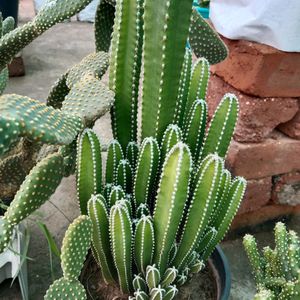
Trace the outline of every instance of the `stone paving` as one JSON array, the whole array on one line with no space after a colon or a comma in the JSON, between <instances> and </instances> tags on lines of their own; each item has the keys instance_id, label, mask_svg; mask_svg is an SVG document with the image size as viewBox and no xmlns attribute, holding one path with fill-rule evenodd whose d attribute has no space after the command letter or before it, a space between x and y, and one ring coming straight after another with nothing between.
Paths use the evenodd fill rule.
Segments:
<instances>
[{"instance_id":1,"label":"stone paving","mask_svg":"<svg viewBox=\"0 0 300 300\"><path fill-rule=\"evenodd\" d=\"M93 37L93 25L86 23L71 22L57 25L24 49L23 55L26 71L26 77L11 78L6 93L17 93L44 101L46 98L50 88L60 74L64 73L69 67L78 62L86 55L94 50ZM47 243L43 235L36 225L36 220L42 220L48 227L59 245L69 222L79 214L78 206L76 200L74 176L65 179L48 202L42 206L35 215L26 221L31 234L31 239L28 256L34 259L28 262L30 300L42 300L45 292L52 280L49 265L49 255ZM231 300L246 300L251 299L255 292L255 288L245 254L242 247L241 236L245 231L234 235L222 244L224 250L228 257L232 272L232 283ZM267 225L252 229L262 246L272 242L272 230L274 222ZM0 300L10 300L21 299L17 284L14 284L11 289L8 281L0 286ZM111 137L109 114L96 123L97 130L103 143L107 143ZM294 217L287 222L290 228L300 232L300 217ZM58 260L54 258L54 273L56 278L60 276L61 271ZM22 19L31 18L24 13ZM30 1L22 0L21 4Z\"/></svg>"}]
</instances>

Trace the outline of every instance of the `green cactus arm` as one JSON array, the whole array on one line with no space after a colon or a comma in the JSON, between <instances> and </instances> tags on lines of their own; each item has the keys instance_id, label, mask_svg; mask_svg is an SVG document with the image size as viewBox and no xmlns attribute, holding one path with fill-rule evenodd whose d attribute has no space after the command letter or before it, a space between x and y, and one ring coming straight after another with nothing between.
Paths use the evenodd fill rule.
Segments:
<instances>
[{"instance_id":1,"label":"green cactus arm","mask_svg":"<svg viewBox=\"0 0 300 300\"><path fill-rule=\"evenodd\" d=\"M255 296L253 299L254 300L276 300L274 293L270 290L266 289L261 289Z\"/></svg>"},{"instance_id":2,"label":"green cactus arm","mask_svg":"<svg viewBox=\"0 0 300 300\"><path fill-rule=\"evenodd\" d=\"M122 186L118 185L119 186L114 186L112 187L109 195L108 200L109 207L111 207L116 204L116 202L124 198L125 198L125 194L123 190Z\"/></svg>"},{"instance_id":3,"label":"green cactus arm","mask_svg":"<svg viewBox=\"0 0 300 300\"><path fill-rule=\"evenodd\" d=\"M265 278L264 265L263 261L258 249L256 239L251 235L248 234L244 236L243 240L243 244L252 268L253 273L255 277L256 284L259 285L263 285L264 283Z\"/></svg>"},{"instance_id":4,"label":"green cactus arm","mask_svg":"<svg viewBox=\"0 0 300 300\"><path fill-rule=\"evenodd\" d=\"M86 292L83 285L78 281L72 281L62 277L54 282L49 288L46 293L45 297L44 295L44 300L64 300L68 299L77 300L87 300L87 297Z\"/></svg>"},{"instance_id":5,"label":"green cactus arm","mask_svg":"<svg viewBox=\"0 0 300 300\"><path fill-rule=\"evenodd\" d=\"M150 214L150 210L148 204L144 203L142 203L137 207L136 212L136 216L139 220L144 214L146 216Z\"/></svg>"},{"instance_id":6,"label":"green cactus arm","mask_svg":"<svg viewBox=\"0 0 300 300\"><path fill-rule=\"evenodd\" d=\"M11 237L12 231L14 227L38 208L54 193L63 176L63 157L57 154L55 154L47 157L37 164L31 171L24 181L9 207L5 213L3 218L3 222L0 226L2 227L0 238L0 253L7 247Z\"/></svg>"},{"instance_id":7,"label":"green cactus arm","mask_svg":"<svg viewBox=\"0 0 300 300\"><path fill-rule=\"evenodd\" d=\"M210 74L210 67L208 62L205 58L201 58L197 60L197 62L193 65L192 72L189 87L188 95L185 108L183 108L184 110L184 123L185 127L188 120L188 116L195 101L199 99L205 100L207 91Z\"/></svg>"},{"instance_id":8,"label":"green cactus arm","mask_svg":"<svg viewBox=\"0 0 300 300\"><path fill-rule=\"evenodd\" d=\"M280 277L282 275L281 270L278 259L276 251L271 249L269 246L263 248L263 261L265 262L265 266L264 271L265 269L265 275L266 279L272 279L276 277Z\"/></svg>"},{"instance_id":9,"label":"green cactus arm","mask_svg":"<svg viewBox=\"0 0 300 300\"><path fill-rule=\"evenodd\" d=\"M150 295L150 299L153 300L163 300L164 297L166 293L166 290L164 289L159 285L158 286L153 288L152 290L151 288Z\"/></svg>"},{"instance_id":10,"label":"green cactus arm","mask_svg":"<svg viewBox=\"0 0 300 300\"><path fill-rule=\"evenodd\" d=\"M182 67L178 93L177 98L175 113L174 120L173 122L182 128L183 127L184 115L187 100L188 96L192 67L192 53L190 49L186 48L183 65Z\"/></svg>"},{"instance_id":11,"label":"green cactus arm","mask_svg":"<svg viewBox=\"0 0 300 300\"><path fill-rule=\"evenodd\" d=\"M61 254L61 266L63 271L63 275L65 279L72 280L77 280L81 272L87 254L90 247L93 229L91 219L87 216L80 216L74 220L68 228L66 232L62 243Z\"/></svg>"},{"instance_id":12,"label":"green cactus arm","mask_svg":"<svg viewBox=\"0 0 300 300\"><path fill-rule=\"evenodd\" d=\"M116 204L122 205L123 207L127 209L128 214L130 217L130 218L132 217L133 209L131 201L128 198L128 197L117 201Z\"/></svg>"},{"instance_id":13,"label":"green cactus arm","mask_svg":"<svg viewBox=\"0 0 300 300\"><path fill-rule=\"evenodd\" d=\"M197 11L198 10L193 9L189 38L190 45L193 51L198 58L204 57L208 60L210 64L216 64L222 61L226 58L228 54L228 50L226 46L220 38L219 36L201 16Z\"/></svg>"},{"instance_id":14,"label":"green cactus arm","mask_svg":"<svg viewBox=\"0 0 300 300\"><path fill-rule=\"evenodd\" d=\"M135 260L138 271L145 275L146 272L146 267L152 264L153 255L154 249L154 232L152 220L150 216L143 215L136 225L135 236L134 241L135 239L134 248Z\"/></svg>"},{"instance_id":15,"label":"green cactus arm","mask_svg":"<svg viewBox=\"0 0 300 300\"><path fill-rule=\"evenodd\" d=\"M160 180L158 192L155 205L154 216L155 244L154 262L159 268L161 272L164 272L166 268L170 251L175 240L178 228L182 218L189 192L190 175L192 162L190 152L187 146L183 143L179 143L174 146L168 154L164 163Z\"/></svg>"},{"instance_id":16,"label":"green cactus arm","mask_svg":"<svg viewBox=\"0 0 300 300\"><path fill-rule=\"evenodd\" d=\"M80 63L79 63L75 65L68 71L67 76L67 85L70 89L79 81L86 75L90 75L95 78L99 80L104 74L107 70L109 63L109 57L107 53L105 52L95 52L97 53L92 53L83 58Z\"/></svg>"},{"instance_id":17,"label":"green cactus arm","mask_svg":"<svg viewBox=\"0 0 300 300\"><path fill-rule=\"evenodd\" d=\"M130 194L132 191L132 179L133 181L132 174L132 169L128 160L127 159L124 159L120 160L117 170L116 184L120 185L126 193Z\"/></svg>"},{"instance_id":18,"label":"green cactus arm","mask_svg":"<svg viewBox=\"0 0 300 300\"><path fill-rule=\"evenodd\" d=\"M88 214L92 222L93 226L93 234L92 238L93 252L95 258L100 267L102 275L104 280L107 284L115 282L116 278L116 271L114 266L113 261L110 245L109 226L109 216L107 211L105 202L103 196L98 195L96 196L92 196L88 203Z\"/></svg>"},{"instance_id":19,"label":"green cactus arm","mask_svg":"<svg viewBox=\"0 0 300 300\"><path fill-rule=\"evenodd\" d=\"M289 238L287 230L285 226L282 222L278 222L275 226L274 233L276 246L275 250L277 253L278 260L280 269L281 269L282 274L287 280L291 279L291 269L289 264L288 249L289 245L288 242L288 238Z\"/></svg>"},{"instance_id":20,"label":"green cactus arm","mask_svg":"<svg viewBox=\"0 0 300 300\"><path fill-rule=\"evenodd\" d=\"M46 2L40 10L34 20L37 27L42 32L48 29L57 23L61 22L69 18L78 13L89 4L92 0L71 0L73 1L65 0L59 0L61 1L53 0L47 0Z\"/></svg>"},{"instance_id":21,"label":"green cactus arm","mask_svg":"<svg viewBox=\"0 0 300 300\"><path fill-rule=\"evenodd\" d=\"M148 292L148 289L147 284L144 278L140 276L141 274L137 275L134 275L133 283L133 287L135 291L139 291Z\"/></svg>"},{"instance_id":22,"label":"green cactus arm","mask_svg":"<svg viewBox=\"0 0 300 300\"><path fill-rule=\"evenodd\" d=\"M27 45L40 35L40 34L33 22L29 22L24 25L16 28L8 33L0 39L0 70L6 67L6 66L13 58L13 57Z\"/></svg>"},{"instance_id":23,"label":"green cactus arm","mask_svg":"<svg viewBox=\"0 0 300 300\"><path fill-rule=\"evenodd\" d=\"M186 120L184 131L185 136L183 141L188 144L192 153L194 161L198 162L200 152L203 142L205 133L207 117L207 103L203 100L196 100L192 106Z\"/></svg>"},{"instance_id":24,"label":"green cactus arm","mask_svg":"<svg viewBox=\"0 0 300 300\"><path fill-rule=\"evenodd\" d=\"M0 73L0 95L2 95L7 85L9 78L9 74L7 66L6 68L2 69L2 71Z\"/></svg>"},{"instance_id":25,"label":"green cactus arm","mask_svg":"<svg viewBox=\"0 0 300 300\"><path fill-rule=\"evenodd\" d=\"M211 227L207 228L205 233L199 240L199 242L196 248L197 253L199 253L201 254L206 251L206 250L211 244L215 240L217 233L216 229L214 227Z\"/></svg>"},{"instance_id":26,"label":"green cactus arm","mask_svg":"<svg viewBox=\"0 0 300 300\"><path fill-rule=\"evenodd\" d=\"M162 278L161 282L161 286L164 288L168 287L169 286L174 283L178 274L178 270L174 267L171 267L166 270Z\"/></svg>"},{"instance_id":27,"label":"green cactus arm","mask_svg":"<svg viewBox=\"0 0 300 300\"><path fill-rule=\"evenodd\" d=\"M178 290L175 285L171 285L169 286L164 290L166 290L165 294L163 298L163 300L170 300L174 299L177 294L178 294Z\"/></svg>"},{"instance_id":28,"label":"green cactus arm","mask_svg":"<svg viewBox=\"0 0 300 300\"><path fill-rule=\"evenodd\" d=\"M278 296L277 300L287 300L285 299L291 300L295 300L299 299L300 294L299 292L299 288L300 284L295 282L287 282ZM298 292L296 287L298 284Z\"/></svg>"},{"instance_id":29,"label":"green cactus arm","mask_svg":"<svg viewBox=\"0 0 300 300\"><path fill-rule=\"evenodd\" d=\"M47 99L47 105L50 106L51 106L56 109L60 109L62 106L62 104L66 97L70 91L70 88L68 87L66 82L68 74L66 73L67 74L63 74L55 83L51 89Z\"/></svg>"},{"instance_id":30,"label":"green cactus arm","mask_svg":"<svg viewBox=\"0 0 300 300\"><path fill-rule=\"evenodd\" d=\"M222 214L228 205L228 195L231 184L231 174L228 170L224 169L220 183L219 190L219 194L217 198L216 204L211 217L210 224L213 227L217 226L220 215Z\"/></svg>"},{"instance_id":31,"label":"green cactus arm","mask_svg":"<svg viewBox=\"0 0 300 300\"><path fill-rule=\"evenodd\" d=\"M21 137L25 137L36 142L40 141L44 143L55 144L67 144L71 143L82 128L81 120L78 117L67 115L44 104L30 98L13 94L7 94L0 97L0 155L10 149L11 144L17 141Z\"/></svg>"},{"instance_id":32,"label":"green cactus arm","mask_svg":"<svg viewBox=\"0 0 300 300\"><path fill-rule=\"evenodd\" d=\"M108 52L110 47L111 41L111 37L113 30L114 19L115 13L115 7L108 3L109 2L101 1L98 6L96 12L94 28L95 30L95 38L96 50L97 52L102 51Z\"/></svg>"},{"instance_id":33,"label":"green cactus arm","mask_svg":"<svg viewBox=\"0 0 300 300\"><path fill-rule=\"evenodd\" d=\"M127 299L134 300L132 299L139 300L148 300L150 299L148 294L144 291L142 290L138 290L134 293L134 297L130 297Z\"/></svg>"},{"instance_id":34,"label":"green cactus arm","mask_svg":"<svg viewBox=\"0 0 300 300\"><path fill-rule=\"evenodd\" d=\"M168 152L178 143L182 141L183 137L182 131L181 130L178 125L172 124L170 124L165 131L162 139L161 146L161 163L163 163L165 159Z\"/></svg>"},{"instance_id":35,"label":"green cactus arm","mask_svg":"<svg viewBox=\"0 0 300 300\"><path fill-rule=\"evenodd\" d=\"M112 111L112 124L114 137L118 139L124 150L129 142L137 140L137 111L138 103L139 81L141 66L141 60L143 33L142 27L143 5L143 0L126 0L122 1L117 1L116 8L117 13L115 20L115 25L113 35L113 41L111 49L111 55L114 59L111 59L110 80L110 87L115 93L115 102ZM128 124L130 128L128 131Z\"/></svg>"},{"instance_id":36,"label":"green cactus arm","mask_svg":"<svg viewBox=\"0 0 300 300\"><path fill-rule=\"evenodd\" d=\"M76 170L77 192L77 198L80 205L80 209L82 214L87 215L87 204L92 195L100 194L102 190L102 170L101 149L101 145L99 139L95 133L90 129L86 129L81 135L78 140L77 147L77 165Z\"/></svg>"},{"instance_id":37,"label":"green cactus arm","mask_svg":"<svg viewBox=\"0 0 300 300\"><path fill-rule=\"evenodd\" d=\"M90 75L85 75L82 79L75 84L66 97L63 103L62 107L62 111L68 114L78 116L86 126L90 126L92 124L100 117L105 114L109 110L113 103L114 99L114 93L108 89L108 87L94 77Z\"/></svg>"},{"instance_id":38,"label":"green cactus arm","mask_svg":"<svg viewBox=\"0 0 300 300\"><path fill-rule=\"evenodd\" d=\"M220 157L225 157L227 153L229 145L231 141L232 137L236 124L238 116L238 112L239 106L237 98L232 94L226 94L221 101L215 112L215 113L211 121L209 129L204 141L203 147L201 151L200 158L202 159L210 153L217 153Z\"/></svg>"},{"instance_id":39,"label":"green cactus arm","mask_svg":"<svg viewBox=\"0 0 300 300\"><path fill-rule=\"evenodd\" d=\"M145 276L146 282L150 291L158 286L161 280L161 277L159 269L157 268L155 264L151 265L148 265L146 269L146 273Z\"/></svg>"},{"instance_id":40,"label":"green cactus arm","mask_svg":"<svg viewBox=\"0 0 300 300\"><path fill-rule=\"evenodd\" d=\"M145 0L144 27L144 48L143 52L144 60L144 71L142 109L142 128L141 132L142 138L149 136L157 137L160 142L167 125L173 121L173 117L175 113L177 95L179 87L180 75L184 59L186 40L187 40L192 9L192 0L176 0L172 1L166 0Z\"/></svg>"},{"instance_id":41,"label":"green cactus arm","mask_svg":"<svg viewBox=\"0 0 300 300\"><path fill-rule=\"evenodd\" d=\"M7 34L15 28L15 21L13 17L10 16L8 17L3 20L2 27L2 36L6 35Z\"/></svg>"},{"instance_id":42,"label":"green cactus arm","mask_svg":"<svg viewBox=\"0 0 300 300\"><path fill-rule=\"evenodd\" d=\"M110 226L111 244L114 262L115 266L117 270L119 282L121 289L122 293L130 293L132 289L132 226L129 214L127 208L122 205L117 203L111 208L110 215Z\"/></svg>"},{"instance_id":43,"label":"green cactus arm","mask_svg":"<svg viewBox=\"0 0 300 300\"><path fill-rule=\"evenodd\" d=\"M217 233L216 237L214 241L206 250L202 257L205 262L211 254L218 243L222 240L229 229L231 223L233 219L236 214L240 204L244 196L247 184L246 180L241 177L236 177L232 182L229 192L228 196L229 200L228 205L222 214L222 218L220 218L218 223L216 223L216 227Z\"/></svg>"},{"instance_id":44,"label":"green cactus arm","mask_svg":"<svg viewBox=\"0 0 300 300\"><path fill-rule=\"evenodd\" d=\"M120 144L117 140L112 140L109 145L108 147L108 151L106 165L106 184L115 182L117 177L117 170L119 163L124 157L122 148Z\"/></svg>"},{"instance_id":45,"label":"green cactus arm","mask_svg":"<svg viewBox=\"0 0 300 300\"><path fill-rule=\"evenodd\" d=\"M146 203L151 205L150 200L152 191L155 187L156 179L159 165L160 157L160 151L159 146L157 142L153 137L149 137L144 139L141 147L139 155L137 164L135 177L133 190L133 194L138 207L142 203Z\"/></svg>"},{"instance_id":46,"label":"green cactus arm","mask_svg":"<svg viewBox=\"0 0 300 300\"><path fill-rule=\"evenodd\" d=\"M136 169L136 167L137 161L139 153L139 145L135 142L129 142L126 148L126 159L128 159L133 170L134 173Z\"/></svg>"},{"instance_id":47,"label":"green cactus arm","mask_svg":"<svg viewBox=\"0 0 300 300\"><path fill-rule=\"evenodd\" d=\"M177 253L175 258L172 264L180 271L185 267L188 257L196 247L199 241L199 239L203 234L205 229L208 224L218 193L218 186L220 181L224 166L222 159L215 155L210 155L210 158L204 161L203 165L200 166L200 174L199 179L193 191L193 197L190 203L187 214Z\"/></svg>"}]
</instances>

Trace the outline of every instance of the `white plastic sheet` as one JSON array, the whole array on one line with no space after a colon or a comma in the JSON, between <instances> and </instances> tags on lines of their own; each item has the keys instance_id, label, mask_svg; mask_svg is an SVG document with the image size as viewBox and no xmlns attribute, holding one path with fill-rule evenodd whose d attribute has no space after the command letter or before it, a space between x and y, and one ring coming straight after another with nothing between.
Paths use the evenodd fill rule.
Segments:
<instances>
[{"instance_id":1,"label":"white plastic sheet","mask_svg":"<svg viewBox=\"0 0 300 300\"><path fill-rule=\"evenodd\" d=\"M231 39L243 39L263 43L284 51L293 52L300 52L300 0L289 0L285 1L279 0L211 0L210 7L210 18L217 31L224 36Z\"/></svg>"}]
</instances>

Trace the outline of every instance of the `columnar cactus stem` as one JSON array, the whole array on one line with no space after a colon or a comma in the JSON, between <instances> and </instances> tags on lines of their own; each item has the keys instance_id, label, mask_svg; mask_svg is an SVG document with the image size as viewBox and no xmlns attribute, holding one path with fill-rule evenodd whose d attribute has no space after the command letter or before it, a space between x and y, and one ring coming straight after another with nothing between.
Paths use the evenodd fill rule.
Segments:
<instances>
[{"instance_id":1,"label":"columnar cactus stem","mask_svg":"<svg viewBox=\"0 0 300 300\"><path fill-rule=\"evenodd\" d=\"M203 100L196 100L192 106L188 115L187 114L187 119L185 125L185 136L184 141L189 145L194 161L198 161L199 156L200 152L203 142L205 133L207 117L207 103Z\"/></svg>"},{"instance_id":2,"label":"columnar cactus stem","mask_svg":"<svg viewBox=\"0 0 300 300\"><path fill-rule=\"evenodd\" d=\"M92 195L96 195L102 192L102 170L101 149L101 145L99 140L96 134L90 129L86 129L79 138L78 142L77 161L77 172L76 176L77 182L77 197L80 205L81 213L85 215L87 214L87 204Z\"/></svg>"},{"instance_id":3,"label":"columnar cactus stem","mask_svg":"<svg viewBox=\"0 0 300 300\"><path fill-rule=\"evenodd\" d=\"M142 28L142 13L143 0L123 0L117 2L116 9L116 13L111 52L110 81L110 87L115 93L115 103L112 112L112 125L115 139L118 139L124 151L129 141L137 141L137 107L139 80L141 65L142 37L143 33ZM130 125L130 130L123 124L125 123Z\"/></svg>"},{"instance_id":4,"label":"columnar cactus stem","mask_svg":"<svg viewBox=\"0 0 300 300\"><path fill-rule=\"evenodd\" d=\"M200 159L202 159L211 153L217 153L221 157L225 157L227 153L229 145L231 141L237 120L239 107L237 98L232 94L226 94L221 101L213 117L207 134L204 143L202 150L201 149Z\"/></svg>"},{"instance_id":5,"label":"columnar cactus stem","mask_svg":"<svg viewBox=\"0 0 300 300\"><path fill-rule=\"evenodd\" d=\"M115 9L112 5L105 1L101 1L98 6L97 8L94 27L95 25L95 37L96 51L103 51L108 52L110 47L111 41L111 36L113 31L113 27L115 14Z\"/></svg>"},{"instance_id":6,"label":"columnar cactus stem","mask_svg":"<svg viewBox=\"0 0 300 300\"><path fill-rule=\"evenodd\" d=\"M121 289L123 293L130 293L132 289L132 226L130 217L127 208L122 205L117 203L111 208L110 217L110 227L111 243L114 262L115 266L117 270L119 282Z\"/></svg>"},{"instance_id":7,"label":"columnar cactus stem","mask_svg":"<svg viewBox=\"0 0 300 300\"><path fill-rule=\"evenodd\" d=\"M187 123L187 118L195 101L199 99L204 100L206 99L207 88L210 75L209 65L208 61L204 58L200 58L193 66L190 82L189 87L188 96L185 108L184 107L185 113L184 122Z\"/></svg>"},{"instance_id":8,"label":"columnar cactus stem","mask_svg":"<svg viewBox=\"0 0 300 300\"><path fill-rule=\"evenodd\" d=\"M125 194L123 189L122 186L118 185L119 186L113 186L109 195L108 200L109 207L111 207L116 204L116 202L124 198L125 198Z\"/></svg>"},{"instance_id":9,"label":"columnar cactus stem","mask_svg":"<svg viewBox=\"0 0 300 300\"><path fill-rule=\"evenodd\" d=\"M92 222L93 226L93 236L92 240L93 248L93 253L95 258L101 269L102 275L104 280L107 284L115 282L116 276L116 271L113 262L110 245L109 228L109 217L104 199L100 194L91 198L88 203L88 214Z\"/></svg>"},{"instance_id":10,"label":"columnar cactus stem","mask_svg":"<svg viewBox=\"0 0 300 300\"><path fill-rule=\"evenodd\" d=\"M120 144L117 140L112 140L109 145L108 150L107 160L106 167L106 184L109 183L113 183L116 181L117 175L117 170L119 163L124 157L121 145Z\"/></svg>"},{"instance_id":11,"label":"columnar cactus stem","mask_svg":"<svg viewBox=\"0 0 300 300\"><path fill-rule=\"evenodd\" d=\"M144 274L146 273L146 267L152 264L153 255L154 249L154 231L151 217L143 215L136 225L135 236L135 259L138 271Z\"/></svg>"},{"instance_id":12,"label":"columnar cactus stem","mask_svg":"<svg viewBox=\"0 0 300 300\"><path fill-rule=\"evenodd\" d=\"M133 192L137 206L138 206L142 203L147 203L151 206L150 200L151 194L156 182L157 173L159 165L160 157L160 150L156 139L152 138L145 138L141 146L141 147L138 159L135 178Z\"/></svg>"},{"instance_id":13,"label":"columnar cactus stem","mask_svg":"<svg viewBox=\"0 0 300 300\"><path fill-rule=\"evenodd\" d=\"M129 161L132 168L135 173L137 162L137 161L139 153L139 145L135 142L129 142L126 149L126 159Z\"/></svg>"},{"instance_id":14,"label":"columnar cactus stem","mask_svg":"<svg viewBox=\"0 0 300 300\"><path fill-rule=\"evenodd\" d=\"M150 136L158 137L159 142L166 128L173 120L173 116L175 112L177 95L179 87L180 75L181 70L184 59L186 40L187 40L191 13L192 11L192 0L176 0L172 1L168 0L145 0L144 15L144 49L143 53L144 59L144 73L143 88L142 111L142 138Z\"/></svg>"},{"instance_id":15,"label":"columnar cactus stem","mask_svg":"<svg viewBox=\"0 0 300 300\"><path fill-rule=\"evenodd\" d=\"M182 141L182 132L178 125L170 124L164 133L161 144L161 162L163 163L168 152L178 143Z\"/></svg>"},{"instance_id":16,"label":"columnar cactus stem","mask_svg":"<svg viewBox=\"0 0 300 300\"><path fill-rule=\"evenodd\" d=\"M183 66L182 67L180 80L178 93L176 105L176 111L175 115L174 120L173 122L178 125L182 128L183 126L184 114L187 100L188 96L190 82L192 66L192 53L190 49L186 47L186 49Z\"/></svg>"},{"instance_id":17,"label":"columnar cactus stem","mask_svg":"<svg viewBox=\"0 0 300 300\"><path fill-rule=\"evenodd\" d=\"M188 257L196 247L207 225L217 197L218 187L224 166L223 165L223 161L217 156L211 155L209 159L204 161L200 168L200 176L193 193L193 197L191 201L185 221L183 232L179 243L179 247L173 263L175 267L181 270L185 267Z\"/></svg>"},{"instance_id":18,"label":"columnar cactus stem","mask_svg":"<svg viewBox=\"0 0 300 300\"><path fill-rule=\"evenodd\" d=\"M182 218L184 209L189 191L190 174L192 162L190 151L186 145L182 143L179 143L171 149L166 158L163 168L159 185L154 214L155 246L154 263L156 263L162 273L165 271L167 265L169 253L174 242L178 228Z\"/></svg>"},{"instance_id":19,"label":"columnar cactus stem","mask_svg":"<svg viewBox=\"0 0 300 300\"><path fill-rule=\"evenodd\" d=\"M124 159L120 160L117 170L117 179L116 177L117 184L121 186L125 192L126 193L130 193L132 189L132 169L128 160L127 159Z\"/></svg>"}]
</instances>

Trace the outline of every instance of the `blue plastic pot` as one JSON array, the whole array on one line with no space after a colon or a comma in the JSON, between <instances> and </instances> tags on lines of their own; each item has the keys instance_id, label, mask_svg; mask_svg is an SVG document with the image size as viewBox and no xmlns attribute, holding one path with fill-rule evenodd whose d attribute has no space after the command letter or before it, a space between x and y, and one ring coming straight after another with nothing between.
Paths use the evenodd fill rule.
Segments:
<instances>
[{"instance_id":1,"label":"blue plastic pot","mask_svg":"<svg viewBox=\"0 0 300 300\"><path fill-rule=\"evenodd\" d=\"M198 12L203 18L208 19L209 17L209 8L200 7L197 2L194 2L193 4L196 9Z\"/></svg>"},{"instance_id":2,"label":"blue plastic pot","mask_svg":"<svg viewBox=\"0 0 300 300\"><path fill-rule=\"evenodd\" d=\"M0 10L4 19L9 16L11 16L15 19L15 23L17 24L18 16L18 12L19 0L0 0Z\"/></svg>"},{"instance_id":3,"label":"blue plastic pot","mask_svg":"<svg viewBox=\"0 0 300 300\"><path fill-rule=\"evenodd\" d=\"M215 277L217 285L217 295L218 293L217 299L220 300L228 300L230 295L231 283L231 274L230 269L227 258L226 257L220 246L217 246L215 250L211 256L209 260L209 262Z\"/></svg>"}]
</instances>

